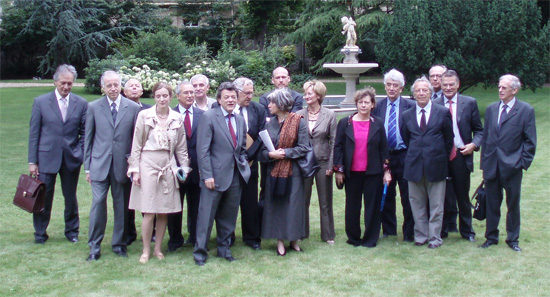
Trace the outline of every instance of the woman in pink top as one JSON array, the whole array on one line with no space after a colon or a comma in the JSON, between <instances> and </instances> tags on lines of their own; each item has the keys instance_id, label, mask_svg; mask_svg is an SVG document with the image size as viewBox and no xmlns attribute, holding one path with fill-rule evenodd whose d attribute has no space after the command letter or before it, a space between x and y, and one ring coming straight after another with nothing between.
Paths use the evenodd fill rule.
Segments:
<instances>
[{"instance_id":1,"label":"woman in pink top","mask_svg":"<svg viewBox=\"0 0 550 297\"><path fill-rule=\"evenodd\" d=\"M347 243L356 246L375 247L378 241L381 225L380 208L383 184L391 182L391 173L389 167L389 154L383 120L370 115L375 106L375 91L371 86L356 92L354 99L357 109L356 113L339 121L337 128L334 150L334 170L336 174L336 183L339 188L345 186L346 199L345 214L345 228L348 238ZM365 227L363 238L361 236L360 217L362 204L364 198L365 209L364 213Z\"/></svg>"}]
</instances>

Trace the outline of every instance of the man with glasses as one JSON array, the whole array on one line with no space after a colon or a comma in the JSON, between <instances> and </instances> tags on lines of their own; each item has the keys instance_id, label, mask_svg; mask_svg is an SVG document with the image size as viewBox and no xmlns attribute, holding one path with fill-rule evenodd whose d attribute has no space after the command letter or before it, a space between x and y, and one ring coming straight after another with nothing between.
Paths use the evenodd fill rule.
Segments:
<instances>
[{"instance_id":1,"label":"man with glasses","mask_svg":"<svg viewBox=\"0 0 550 297\"><path fill-rule=\"evenodd\" d=\"M434 92L432 95L431 100L434 100L441 97L442 95L442 89L441 82L442 74L447 70L446 66L442 65L435 65L430 68L429 73L429 81L433 88Z\"/></svg>"}]
</instances>

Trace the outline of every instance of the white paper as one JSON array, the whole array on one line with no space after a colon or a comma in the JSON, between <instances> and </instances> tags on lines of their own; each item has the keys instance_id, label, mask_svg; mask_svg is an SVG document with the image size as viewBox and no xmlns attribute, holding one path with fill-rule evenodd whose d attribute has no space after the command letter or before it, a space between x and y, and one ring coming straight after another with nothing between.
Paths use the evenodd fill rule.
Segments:
<instances>
[{"instance_id":1,"label":"white paper","mask_svg":"<svg viewBox=\"0 0 550 297\"><path fill-rule=\"evenodd\" d=\"M270 152L275 151L275 149L268 132L267 130L263 130L259 132L259 134L264 144L268 150Z\"/></svg>"}]
</instances>

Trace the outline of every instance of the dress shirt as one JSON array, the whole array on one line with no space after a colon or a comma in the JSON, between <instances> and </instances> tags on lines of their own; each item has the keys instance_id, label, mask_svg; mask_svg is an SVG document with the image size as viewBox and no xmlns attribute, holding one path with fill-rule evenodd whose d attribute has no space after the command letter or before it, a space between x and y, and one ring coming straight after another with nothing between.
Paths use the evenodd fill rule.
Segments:
<instances>
[{"instance_id":1,"label":"dress shirt","mask_svg":"<svg viewBox=\"0 0 550 297\"><path fill-rule=\"evenodd\" d=\"M425 111L426 126L428 125L431 111L431 106L432 104L431 99L424 108L419 107L417 103L416 108L416 110L417 122L420 128L420 125L422 114L421 110L424 109Z\"/></svg>"},{"instance_id":2,"label":"dress shirt","mask_svg":"<svg viewBox=\"0 0 550 297\"><path fill-rule=\"evenodd\" d=\"M455 94L453 98L449 100L449 99L445 97L445 107L449 108L450 101L452 101L452 111L453 109L452 118L453 127L454 139L454 143L455 147L460 149L464 147L464 142L460 136L457 120L457 113L458 103L457 105L458 98L457 94Z\"/></svg>"},{"instance_id":3,"label":"dress shirt","mask_svg":"<svg viewBox=\"0 0 550 297\"><path fill-rule=\"evenodd\" d=\"M59 93L57 89L55 89L55 93L57 100L58 105L61 111L62 107L62 103L63 104L61 100L63 98L60 93ZM70 93L65 97L67 101L67 109L68 111L69 101Z\"/></svg>"},{"instance_id":4,"label":"dress shirt","mask_svg":"<svg viewBox=\"0 0 550 297\"><path fill-rule=\"evenodd\" d=\"M237 114L241 114L244 117L246 126L246 131L248 132L249 129L248 124L248 114L247 107L242 107L239 105L237 105L235 109L235 111Z\"/></svg>"},{"instance_id":5,"label":"dress shirt","mask_svg":"<svg viewBox=\"0 0 550 297\"><path fill-rule=\"evenodd\" d=\"M112 109L111 106L113 102L115 103L115 107L118 113L121 102L121 95L118 95L117 99L115 101L111 101L111 100L108 96L107 98L110 110Z\"/></svg>"},{"instance_id":6,"label":"dress shirt","mask_svg":"<svg viewBox=\"0 0 550 297\"><path fill-rule=\"evenodd\" d=\"M396 142L397 146L396 149L398 150L405 149L407 148L400 134L400 124L399 126L400 120L400 111L399 109L401 96L400 95L393 103L388 97L387 104L386 113L384 126L386 131L386 135L388 135L388 127L390 115L391 105L391 103L395 104L396 122Z\"/></svg>"},{"instance_id":7,"label":"dress shirt","mask_svg":"<svg viewBox=\"0 0 550 297\"><path fill-rule=\"evenodd\" d=\"M238 145L238 132L236 120L234 113L233 116L231 118L231 123L236 137L237 143ZM227 125L228 130L229 129L228 118L229 113L222 107L220 107L224 116L225 121Z\"/></svg>"},{"instance_id":8,"label":"dress shirt","mask_svg":"<svg viewBox=\"0 0 550 297\"><path fill-rule=\"evenodd\" d=\"M189 116L191 128L193 127L193 108L191 107L188 109L187 109L184 107L180 104L178 104L179 106L178 108L182 117L182 120L185 121L185 117L186 113L187 110L189 111Z\"/></svg>"},{"instance_id":9,"label":"dress shirt","mask_svg":"<svg viewBox=\"0 0 550 297\"><path fill-rule=\"evenodd\" d=\"M516 100L515 96L509 103L508 101L506 112L508 114L510 112L516 101ZM500 118L502 111L502 109L504 104L502 100L501 100L498 111L498 114L497 123L500 123Z\"/></svg>"}]
</instances>

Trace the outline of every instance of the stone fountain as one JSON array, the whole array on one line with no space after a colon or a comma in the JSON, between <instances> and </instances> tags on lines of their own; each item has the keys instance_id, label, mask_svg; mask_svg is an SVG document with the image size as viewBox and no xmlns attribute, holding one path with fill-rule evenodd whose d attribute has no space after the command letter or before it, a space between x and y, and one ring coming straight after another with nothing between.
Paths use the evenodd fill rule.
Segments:
<instances>
[{"instance_id":1,"label":"stone fountain","mask_svg":"<svg viewBox=\"0 0 550 297\"><path fill-rule=\"evenodd\" d=\"M344 25L343 28L342 34L347 35L346 44L340 51L345 57L343 63L327 63L323 64L323 68L328 68L342 75L346 82L346 94L344 100L339 103L340 107L350 107L355 105L353 98L356 91L356 82L360 74L365 72L372 68L378 67L378 63L358 63L357 56L361 53L361 49L356 44L357 36L355 30L356 24L351 17L347 17L343 16L341 20Z\"/></svg>"}]
</instances>

